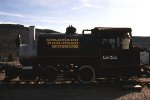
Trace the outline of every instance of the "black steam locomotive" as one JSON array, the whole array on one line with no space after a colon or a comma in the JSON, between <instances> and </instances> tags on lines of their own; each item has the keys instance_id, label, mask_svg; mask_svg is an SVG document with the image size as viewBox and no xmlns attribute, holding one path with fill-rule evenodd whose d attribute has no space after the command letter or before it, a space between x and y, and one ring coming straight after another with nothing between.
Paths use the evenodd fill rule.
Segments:
<instances>
[{"instance_id":1,"label":"black steam locomotive","mask_svg":"<svg viewBox=\"0 0 150 100\"><path fill-rule=\"evenodd\" d=\"M132 39L131 28L121 28L101 27L97 27L93 29L89 30L83 30L82 34L77 34L75 28L71 26L68 27L65 34L61 33L44 34L40 34L36 43L35 41L35 30L34 26L30 26L29 35L29 39L28 44L22 44L18 43L19 47L19 53L20 67L16 68L11 68L6 71L6 77L9 79L19 76L19 80L37 80L51 83L57 81L58 78L71 79L77 80L82 83L89 83L100 77L119 77L117 78L136 76L140 75L142 66L149 64L149 53L143 49L139 47L134 47L132 44ZM125 35L127 38L124 42L121 40L125 39ZM85 34L89 32L91 34Z\"/></svg>"}]
</instances>

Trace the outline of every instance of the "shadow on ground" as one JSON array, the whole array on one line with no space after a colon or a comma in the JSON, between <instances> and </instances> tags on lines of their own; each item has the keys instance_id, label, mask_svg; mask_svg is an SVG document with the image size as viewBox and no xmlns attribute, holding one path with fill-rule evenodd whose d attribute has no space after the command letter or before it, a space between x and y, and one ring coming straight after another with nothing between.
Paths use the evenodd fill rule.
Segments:
<instances>
[{"instance_id":1,"label":"shadow on ground","mask_svg":"<svg viewBox=\"0 0 150 100\"><path fill-rule=\"evenodd\" d=\"M38 85L31 85L27 84L21 85L0 85L0 100L105 100L120 99L124 98L125 99L131 99L126 96L130 95L130 97L136 96L135 97L134 99L138 98L138 96L143 95L141 96L145 95L143 91L143 90L140 92L133 90L124 90L119 86L115 84L110 84L112 83L107 84L103 83L100 83L98 84L83 85L79 84L60 84L50 85L46 84ZM145 97L147 98L150 97L150 95L149 95Z\"/></svg>"}]
</instances>

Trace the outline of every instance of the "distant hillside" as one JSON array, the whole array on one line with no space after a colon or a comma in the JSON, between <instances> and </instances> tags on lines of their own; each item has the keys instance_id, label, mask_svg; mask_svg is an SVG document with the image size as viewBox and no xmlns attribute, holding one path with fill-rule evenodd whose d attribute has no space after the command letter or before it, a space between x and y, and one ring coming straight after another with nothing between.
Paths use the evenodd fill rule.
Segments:
<instances>
[{"instance_id":1,"label":"distant hillside","mask_svg":"<svg viewBox=\"0 0 150 100\"><path fill-rule=\"evenodd\" d=\"M0 24L0 54L5 51L8 50L6 51L12 50L16 50L16 46L15 41L17 35L20 34L22 38L23 43L26 43L27 39L27 35L29 34L27 34L29 31L29 27L26 27L22 25L16 24ZM38 34L43 33L53 33L55 32L56 34L56 31L48 29L37 29L36 27L36 36L37 38Z\"/></svg>"},{"instance_id":2,"label":"distant hillside","mask_svg":"<svg viewBox=\"0 0 150 100\"><path fill-rule=\"evenodd\" d=\"M0 24L0 56L2 52L3 53L6 53L10 51L13 52L11 51L15 52L16 50L16 46L15 41L17 34L20 34L22 38L23 43L26 43L27 39L27 33L29 32L29 28L22 25L16 24ZM141 46L145 48L148 48L150 51L150 37L140 37L134 36L132 40L133 41L133 45L136 46ZM48 29L37 29L36 27L36 36L37 38L38 34L43 33L56 33L56 31Z\"/></svg>"},{"instance_id":3,"label":"distant hillside","mask_svg":"<svg viewBox=\"0 0 150 100\"><path fill-rule=\"evenodd\" d=\"M146 49L150 50L150 37L144 37L138 36L134 36L132 40L134 46L140 46L144 48L148 48Z\"/></svg>"}]
</instances>

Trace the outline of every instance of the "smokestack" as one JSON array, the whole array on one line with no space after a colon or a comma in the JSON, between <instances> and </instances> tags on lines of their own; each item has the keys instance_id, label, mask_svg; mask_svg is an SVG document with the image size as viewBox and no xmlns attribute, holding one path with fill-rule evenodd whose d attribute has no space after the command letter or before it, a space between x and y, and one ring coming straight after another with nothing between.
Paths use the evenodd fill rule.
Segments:
<instances>
[{"instance_id":1,"label":"smokestack","mask_svg":"<svg viewBox=\"0 0 150 100\"><path fill-rule=\"evenodd\" d=\"M29 44L32 45L33 45L33 44L35 40L35 26L29 26Z\"/></svg>"}]
</instances>

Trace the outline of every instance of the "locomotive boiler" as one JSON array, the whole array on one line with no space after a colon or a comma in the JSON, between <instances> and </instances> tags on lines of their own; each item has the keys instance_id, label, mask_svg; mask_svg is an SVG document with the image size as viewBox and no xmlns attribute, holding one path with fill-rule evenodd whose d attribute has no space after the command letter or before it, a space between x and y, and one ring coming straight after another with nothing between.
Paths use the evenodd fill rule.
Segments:
<instances>
[{"instance_id":1,"label":"locomotive boiler","mask_svg":"<svg viewBox=\"0 0 150 100\"><path fill-rule=\"evenodd\" d=\"M119 77L117 78L126 77L137 76L141 74L142 66L149 64L149 53L144 49L140 47L134 47L132 44L132 32L131 28L123 28L101 27L96 27L93 29L88 30L83 30L82 34L76 34L76 28L70 26L66 29L66 33L57 33L43 34L39 34L38 38L35 42L35 30L34 26L30 26L29 31L29 40L27 44L19 44L19 58L21 66L15 71L10 71L17 76L19 76L20 80L37 80L51 83L56 81L60 78L77 80L82 83L89 83L95 80L100 77ZM123 46L122 40L127 33L130 38L129 43L125 49ZM5 74L8 78L10 75ZM87 32L91 34L86 34Z\"/></svg>"}]
</instances>

